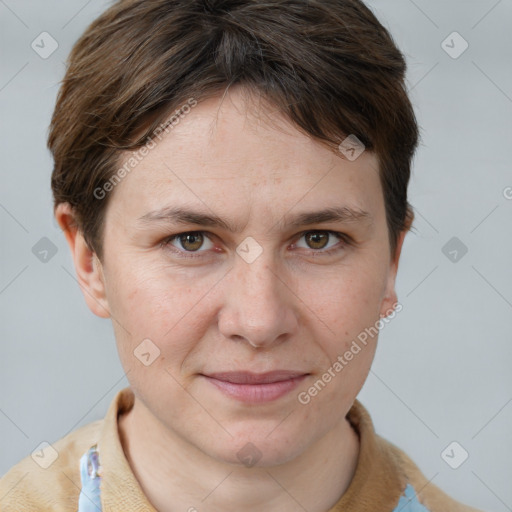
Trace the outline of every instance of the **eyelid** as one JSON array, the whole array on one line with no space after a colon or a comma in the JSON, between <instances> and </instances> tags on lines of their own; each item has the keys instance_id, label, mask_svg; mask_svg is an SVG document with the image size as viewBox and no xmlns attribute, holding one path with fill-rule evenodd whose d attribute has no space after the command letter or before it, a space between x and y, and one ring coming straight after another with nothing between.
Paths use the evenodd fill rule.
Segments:
<instances>
[{"instance_id":1,"label":"eyelid","mask_svg":"<svg viewBox=\"0 0 512 512\"><path fill-rule=\"evenodd\" d=\"M208 252L204 250L190 251L181 250L178 248L173 246L171 242L177 239L181 236L191 234L200 234L209 239L213 244L212 236L214 236L213 234L206 231L198 230L191 231L185 231L171 235L163 239L159 244L160 247L165 249L171 247L171 251L179 257L188 258L202 257L201 253Z\"/></svg>"},{"instance_id":2,"label":"eyelid","mask_svg":"<svg viewBox=\"0 0 512 512\"><path fill-rule=\"evenodd\" d=\"M319 249L309 249L310 254L327 255L342 250L342 249L355 244L354 240L348 235L344 233L326 229L308 229L297 234L293 237L297 240L301 239L305 234L318 232L323 233L327 233L336 237L342 244L341 249L337 244L329 249L325 250ZM183 235L192 234L201 234L213 243L212 239L215 235L207 231L201 230L193 230L191 231L185 231L168 236L161 241L159 245L163 248L172 247L171 251L179 257L186 258L193 258L202 257L201 253L208 252L203 250L191 251L184 251L172 246L171 242ZM296 245L295 241L292 245Z\"/></svg>"}]
</instances>

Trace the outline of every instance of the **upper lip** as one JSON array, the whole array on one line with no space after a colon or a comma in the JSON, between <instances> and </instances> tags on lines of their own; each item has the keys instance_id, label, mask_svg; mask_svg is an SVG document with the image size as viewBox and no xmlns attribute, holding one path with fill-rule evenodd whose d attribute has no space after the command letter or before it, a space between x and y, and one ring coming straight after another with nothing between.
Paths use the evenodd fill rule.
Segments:
<instances>
[{"instance_id":1,"label":"upper lip","mask_svg":"<svg viewBox=\"0 0 512 512\"><path fill-rule=\"evenodd\" d=\"M205 376L227 382L238 384L264 384L288 380L308 374L300 371L280 370L273 371L264 373L240 372L223 372L204 374Z\"/></svg>"}]
</instances>

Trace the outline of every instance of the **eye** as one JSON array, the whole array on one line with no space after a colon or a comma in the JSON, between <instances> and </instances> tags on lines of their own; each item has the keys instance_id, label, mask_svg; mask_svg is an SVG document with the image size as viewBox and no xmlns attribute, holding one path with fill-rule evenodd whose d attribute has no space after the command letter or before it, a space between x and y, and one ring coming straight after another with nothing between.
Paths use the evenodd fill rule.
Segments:
<instances>
[{"instance_id":1,"label":"eye","mask_svg":"<svg viewBox=\"0 0 512 512\"><path fill-rule=\"evenodd\" d=\"M212 241L201 231L195 231L193 232L187 232L174 235L169 237L162 241L161 246L164 247L172 246L177 253L183 253L206 252L198 250L204 245L206 240L209 244L204 250L208 250L214 248ZM183 256L187 258L191 256Z\"/></svg>"},{"instance_id":2,"label":"eye","mask_svg":"<svg viewBox=\"0 0 512 512\"><path fill-rule=\"evenodd\" d=\"M204 257L207 252L216 248L207 232L201 231L193 231L172 235L164 239L160 244L162 248L166 248L170 250L179 257L186 258L195 258ZM293 248L309 249L313 254L324 255L338 252L349 246L351 242L349 236L338 232L322 230L313 230L301 233L299 240L304 239L307 246L297 243L293 244Z\"/></svg>"},{"instance_id":3,"label":"eye","mask_svg":"<svg viewBox=\"0 0 512 512\"><path fill-rule=\"evenodd\" d=\"M337 232L316 230L312 231L304 232L299 239L304 239L306 243L305 247L297 243L295 246L301 248L312 249L316 252L323 253L329 253L336 252L349 244L348 236ZM342 246L338 246L340 241Z\"/></svg>"}]
</instances>

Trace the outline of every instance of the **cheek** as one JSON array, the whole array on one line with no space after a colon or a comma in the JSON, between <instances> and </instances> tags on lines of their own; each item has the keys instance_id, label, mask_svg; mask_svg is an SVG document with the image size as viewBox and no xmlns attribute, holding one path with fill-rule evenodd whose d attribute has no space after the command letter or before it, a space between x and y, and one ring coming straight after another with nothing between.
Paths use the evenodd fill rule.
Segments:
<instances>
[{"instance_id":1,"label":"cheek","mask_svg":"<svg viewBox=\"0 0 512 512\"><path fill-rule=\"evenodd\" d=\"M334 358L362 332L374 324L379 318L379 312L385 286L385 271L378 262L369 262L364 265L362 261L360 265L337 269L336 273L315 281L308 281L297 294L301 297L309 297L305 302L318 320L318 324L323 326L324 338L329 343L328 352L330 356Z\"/></svg>"},{"instance_id":2,"label":"cheek","mask_svg":"<svg viewBox=\"0 0 512 512\"><path fill-rule=\"evenodd\" d=\"M339 404L350 404L365 382L375 354L378 331L372 329L379 317L380 287L375 275L367 274L365 276L341 277L328 281L328 286L324 287L321 294L318 290L311 297L310 309L316 313L314 322L316 326L313 331L314 338L323 355L314 380L305 392L311 399L311 418L325 418L326 411L340 411Z\"/></svg>"},{"instance_id":3,"label":"cheek","mask_svg":"<svg viewBox=\"0 0 512 512\"><path fill-rule=\"evenodd\" d=\"M147 255L124 262L119 261L108 277L109 301L116 331L120 356L124 364L130 368L139 363L133 357L134 351L144 339L150 338L161 351L162 364L173 362L173 366L181 364L206 334L207 329L214 327L215 316L222 305L223 283L218 281L223 277L221 272L200 272L198 268L178 269L148 261ZM302 321L307 337L313 337L327 358L324 363L333 361L351 347L351 343L363 330L377 321L383 285L383 264L375 258L354 256L345 264L329 270L325 267L316 272L297 271L289 275L288 284L296 299L290 299L302 317Z\"/></svg>"},{"instance_id":4,"label":"cheek","mask_svg":"<svg viewBox=\"0 0 512 512\"><path fill-rule=\"evenodd\" d=\"M130 354L144 339L149 338L158 346L164 357L172 339L172 358L179 360L182 354L187 353L206 325L208 316L207 293L216 283L212 276L198 280L184 272L179 272L146 263L138 265L133 262L129 265L117 267L130 270L118 271L111 276L112 287L109 299L112 315L115 319L114 324L119 323L117 330L121 338L120 351Z\"/></svg>"}]
</instances>

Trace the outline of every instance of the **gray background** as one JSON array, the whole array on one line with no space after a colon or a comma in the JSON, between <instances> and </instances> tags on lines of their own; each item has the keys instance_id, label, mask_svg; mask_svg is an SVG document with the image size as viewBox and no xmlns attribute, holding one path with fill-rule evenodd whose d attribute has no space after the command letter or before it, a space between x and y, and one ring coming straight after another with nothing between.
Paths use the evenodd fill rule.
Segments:
<instances>
[{"instance_id":1,"label":"gray background","mask_svg":"<svg viewBox=\"0 0 512 512\"><path fill-rule=\"evenodd\" d=\"M359 398L369 408L378 432L406 451L430 480L456 498L488 511L512 511L512 336L512 221L512 164L512 1L374 0L367 2L393 35L409 62L408 85L422 131L422 143L415 160L409 198L416 210L415 232L406 236L396 289L404 310L381 333L375 364ZM45 146L48 125L68 52L82 31L108 4L103 0L0 0L0 67L1 157L0 220L1 232L0 321L0 475L44 441L53 442L72 430L102 417L116 392L129 384L118 361L110 320L97 319L87 308L79 288L66 242L53 219L50 189L51 160ZM440 454L454 440L468 451L470 457L457 469L450 468ZM60 47L44 60L30 46L43 30L51 34ZM443 49L442 42L455 30L469 43L469 48L455 60ZM45 236L56 246L57 254L41 262L31 250ZM447 42L452 53L462 49L461 41L452 36Z\"/></svg>"}]
</instances>

